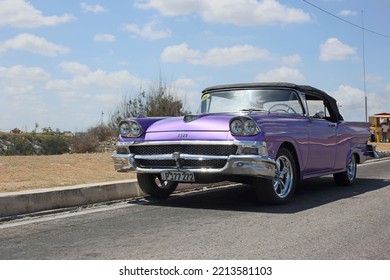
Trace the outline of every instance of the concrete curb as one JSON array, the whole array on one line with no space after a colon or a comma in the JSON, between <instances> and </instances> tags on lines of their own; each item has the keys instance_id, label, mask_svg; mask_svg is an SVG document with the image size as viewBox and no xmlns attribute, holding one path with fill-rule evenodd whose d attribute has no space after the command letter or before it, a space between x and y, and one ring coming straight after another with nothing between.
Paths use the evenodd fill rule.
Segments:
<instances>
[{"instance_id":1,"label":"concrete curb","mask_svg":"<svg viewBox=\"0 0 390 280\"><path fill-rule=\"evenodd\" d=\"M102 202L125 199L141 196L145 195L140 189L136 180L132 180L127 180L101 183L77 185L75 186L40 189L16 192L0 193L0 218L26 214L43 211L70 207L74 207Z\"/></svg>"}]
</instances>

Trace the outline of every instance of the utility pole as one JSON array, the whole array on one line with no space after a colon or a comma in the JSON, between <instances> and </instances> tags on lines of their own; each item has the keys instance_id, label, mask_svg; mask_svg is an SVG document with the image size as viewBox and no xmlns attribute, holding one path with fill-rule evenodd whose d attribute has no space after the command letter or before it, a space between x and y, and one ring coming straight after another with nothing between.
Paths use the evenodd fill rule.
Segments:
<instances>
[{"instance_id":1,"label":"utility pole","mask_svg":"<svg viewBox=\"0 0 390 280\"><path fill-rule=\"evenodd\" d=\"M104 120L103 122L104 114L103 110L102 109L101 116L101 124L103 127Z\"/></svg>"},{"instance_id":2,"label":"utility pole","mask_svg":"<svg viewBox=\"0 0 390 280\"><path fill-rule=\"evenodd\" d=\"M364 91L365 109L365 121L368 121L367 110L367 102L366 85L366 79L365 62L365 48L364 31L364 25L363 14L363 10L361 11L362 19L362 38L363 56L363 73Z\"/></svg>"}]
</instances>

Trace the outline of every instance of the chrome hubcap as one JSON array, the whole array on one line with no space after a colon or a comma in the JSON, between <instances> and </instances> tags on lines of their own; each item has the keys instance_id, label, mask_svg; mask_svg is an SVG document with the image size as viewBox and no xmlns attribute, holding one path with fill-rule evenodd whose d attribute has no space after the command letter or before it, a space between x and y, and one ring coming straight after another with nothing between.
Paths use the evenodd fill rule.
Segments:
<instances>
[{"instance_id":1,"label":"chrome hubcap","mask_svg":"<svg viewBox=\"0 0 390 280\"><path fill-rule=\"evenodd\" d=\"M293 173L291 163L288 158L284 156L280 156L276 161L276 169L275 176L273 182L273 186L276 194L280 198L284 198L288 196L291 190L293 182Z\"/></svg>"},{"instance_id":2,"label":"chrome hubcap","mask_svg":"<svg viewBox=\"0 0 390 280\"><path fill-rule=\"evenodd\" d=\"M356 165L355 156L352 156L350 160L349 161L347 168L348 179L351 181L354 179L356 171Z\"/></svg>"},{"instance_id":3,"label":"chrome hubcap","mask_svg":"<svg viewBox=\"0 0 390 280\"><path fill-rule=\"evenodd\" d=\"M169 182L168 181L164 181L157 177L156 176L155 180L157 187L164 189L165 188L170 187L168 186Z\"/></svg>"}]
</instances>

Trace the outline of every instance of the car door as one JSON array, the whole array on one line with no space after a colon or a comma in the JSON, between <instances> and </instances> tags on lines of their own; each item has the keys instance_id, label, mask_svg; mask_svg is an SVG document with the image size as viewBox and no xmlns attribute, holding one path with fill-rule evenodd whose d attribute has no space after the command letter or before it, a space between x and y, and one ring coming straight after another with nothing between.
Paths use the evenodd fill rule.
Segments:
<instances>
[{"instance_id":1,"label":"car door","mask_svg":"<svg viewBox=\"0 0 390 280\"><path fill-rule=\"evenodd\" d=\"M308 147L307 169L307 173L322 173L333 169L335 161L336 155L336 148L337 136L336 138L337 123L332 122L325 119L318 119L312 118L309 124Z\"/></svg>"}]
</instances>

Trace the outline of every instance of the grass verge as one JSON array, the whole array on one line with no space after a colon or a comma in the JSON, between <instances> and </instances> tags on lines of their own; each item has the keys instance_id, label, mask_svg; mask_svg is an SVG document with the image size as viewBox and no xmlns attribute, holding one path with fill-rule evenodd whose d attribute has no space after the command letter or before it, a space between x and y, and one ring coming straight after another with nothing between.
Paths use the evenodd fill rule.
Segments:
<instances>
[{"instance_id":1,"label":"grass verge","mask_svg":"<svg viewBox=\"0 0 390 280\"><path fill-rule=\"evenodd\" d=\"M10 192L30 189L77 185L77 184L94 183L129 179L135 178L134 174L118 173L114 170L113 162L111 158L111 153L74 154L51 155L45 156L0 156L0 192Z\"/></svg>"}]
</instances>

